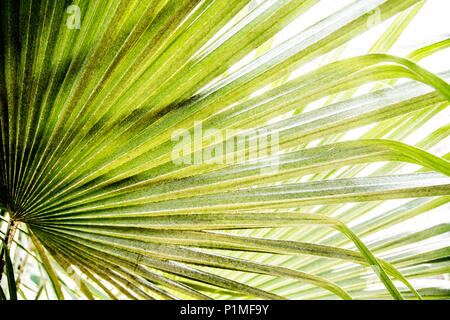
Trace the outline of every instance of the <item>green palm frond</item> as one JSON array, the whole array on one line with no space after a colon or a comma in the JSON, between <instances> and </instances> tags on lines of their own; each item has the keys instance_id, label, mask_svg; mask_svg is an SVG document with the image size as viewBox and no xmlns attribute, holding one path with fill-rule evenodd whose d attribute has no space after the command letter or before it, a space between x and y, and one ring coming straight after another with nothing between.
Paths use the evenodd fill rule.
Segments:
<instances>
[{"instance_id":1,"label":"green palm frond","mask_svg":"<svg viewBox=\"0 0 450 320\"><path fill-rule=\"evenodd\" d=\"M6 261L7 280L1 291L2 297L76 299L413 299L449 298L449 223L439 217L436 224L407 229L406 223L447 208L450 197L450 164L448 155L436 149L437 144L446 144L450 126L441 119L438 127L430 126L431 119L448 116L450 71L445 66L433 73L421 65L421 60L450 47L450 38L425 45L402 58L389 52L427 2L416 0L366 0L349 2L303 29L299 28L284 37L283 33L325 3L318 0L157 0L65 1L43 0L3 0L0 6L0 119L1 133L0 164L2 259ZM346 46L370 29L384 27L368 51L344 57ZM424 132L414 143L407 139Z\"/></svg>"}]
</instances>

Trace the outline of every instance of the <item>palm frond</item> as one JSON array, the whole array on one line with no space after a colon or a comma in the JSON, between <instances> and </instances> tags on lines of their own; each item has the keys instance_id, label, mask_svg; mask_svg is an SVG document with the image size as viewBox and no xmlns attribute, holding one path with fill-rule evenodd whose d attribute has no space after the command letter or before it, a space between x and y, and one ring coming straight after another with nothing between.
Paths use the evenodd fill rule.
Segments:
<instances>
[{"instance_id":1,"label":"palm frond","mask_svg":"<svg viewBox=\"0 0 450 320\"><path fill-rule=\"evenodd\" d=\"M403 58L389 52L428 2L416 0L361 0L338 6L322 19L311 20L311 25L284 36L284 32L328 2L316 0L195 0L27 1L3 0L0 5L0 123L1 131L0 166L2 255L7 257L8 290L1 290L3 298L16 296L16 289L22 298L123 299L287 299L448 298L449 223L439 217L436 224L407 229L406 223L444 209L450 200L450 165L447 151L437 150L436 145L446 143L450 126L441 120L437 127L430 126L431 120L447 116L450 97L450 70L429 71L420 61L450 47L450 38L428 44ZM371 28L384 28L368 51L345 56L346 47ZM25 267L9 261L10 252L30 258ZM16 239L8 225L20 223ZM420 131L424 134L412 143L409 139ZM14 287L14 270L21 274Z\"/></svg>"}]
</instances>

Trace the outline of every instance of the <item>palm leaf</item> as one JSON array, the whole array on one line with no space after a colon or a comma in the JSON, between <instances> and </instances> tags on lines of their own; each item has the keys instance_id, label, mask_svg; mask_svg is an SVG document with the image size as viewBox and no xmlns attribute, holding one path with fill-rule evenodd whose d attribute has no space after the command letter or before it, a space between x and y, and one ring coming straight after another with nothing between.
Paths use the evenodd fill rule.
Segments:
<instances>
[{"instance_id":1,"label":"palm leaf","mask_svg":"<svg viewBox=\"0 0 450 320\"><path fill-rule=\"evenodd\" d=\"M32 255L31 267L41 277L33 285L22 279L17 290L26 299L30 290L34 297L88 299L261 299L448 298L448 288L428 285L428 280L448 274L448 235L448 224L443 221L428 228L405 230L401 224L447 205L450 193L450 165L447 155L438 155L433 147L447 138L449 125L429 129L430 120L445 113L450 100L449 71L430 72L419 61L450 46L449 38L416 49L405 58L388 53L426 3L418 0L357 0L283 39L283 32L324 4L320 0L226 1L199 0L167 1L92 1L6 0L1 2L0 95L1 144L0 153L0 206L8 214L0 223L21 223L20 237L7 239L17 256ZM388 27L368 52L341 58L347 44L379 23ZM427 131L422 140L412 144L406 139L420 130ZM346 135L355 130L360 134L350 139ZM9 276L14 268L8 264Z\"/></svg>"}]
</instances>

